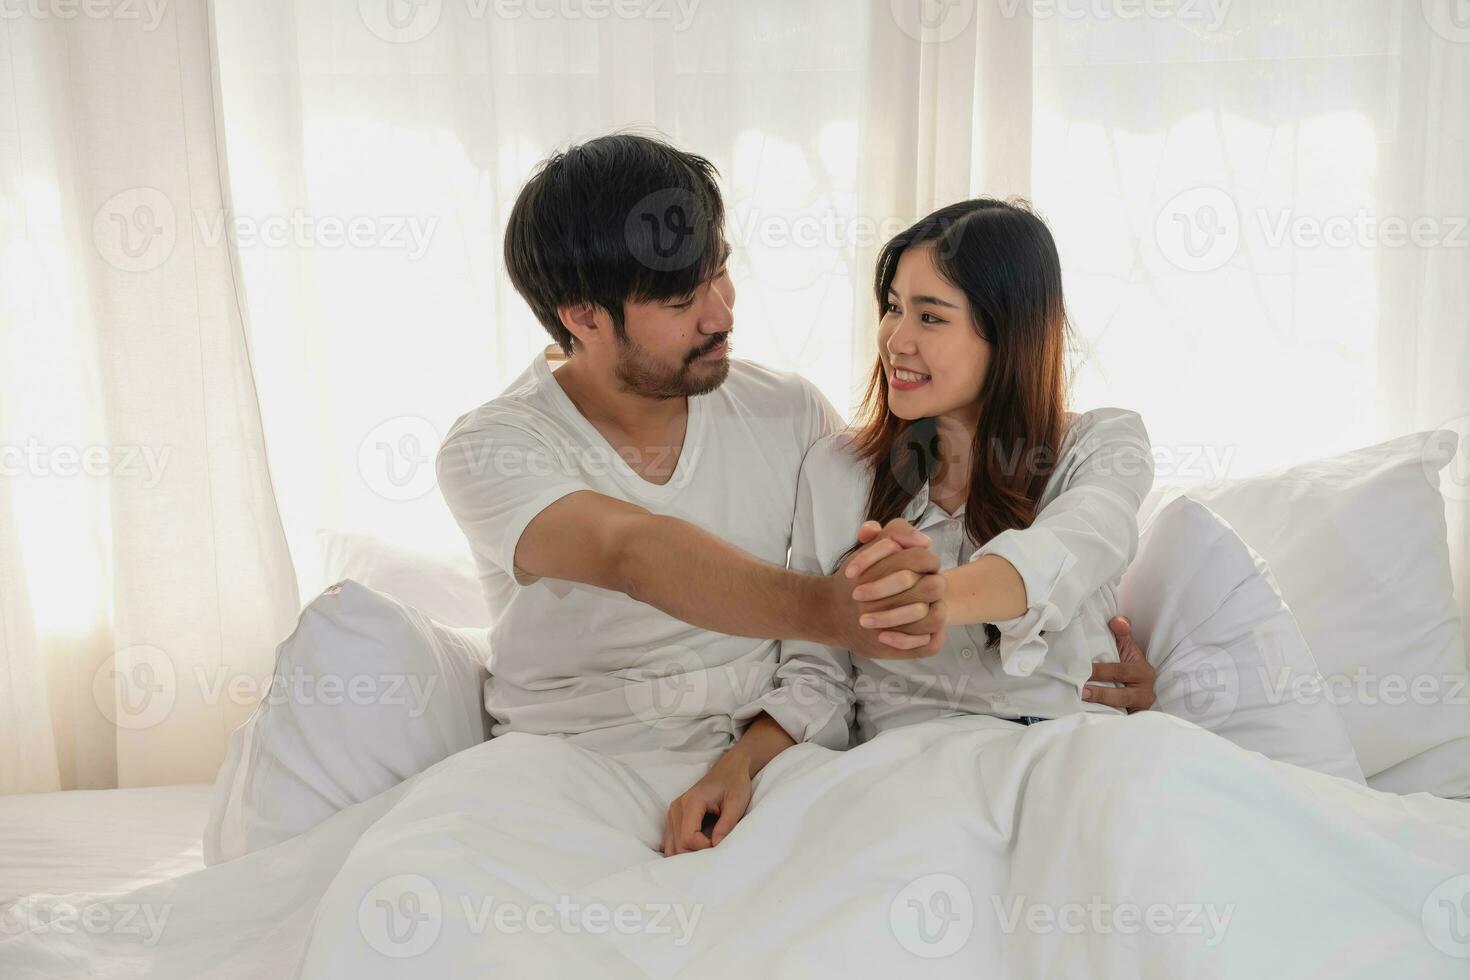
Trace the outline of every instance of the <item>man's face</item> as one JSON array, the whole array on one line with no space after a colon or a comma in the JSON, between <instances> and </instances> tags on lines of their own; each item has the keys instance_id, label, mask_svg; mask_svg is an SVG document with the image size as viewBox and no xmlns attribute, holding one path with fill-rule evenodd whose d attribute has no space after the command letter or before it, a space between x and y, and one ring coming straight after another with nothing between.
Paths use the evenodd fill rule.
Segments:
<instances>
[{"instance_id":1,"label":"man's face","mask_svg":"<svg viewBox=\"0 0 1470 980\"><path fill-rule=\"evenodd\" d=\"M663 301L624 303L624 338L617 339L614 372L625 391L653 398L674 398L704 394L720 386L728 375L735 291L726 269L721 268L714 277L700 284L691 295Z\"/></svg>"}]
</instances>

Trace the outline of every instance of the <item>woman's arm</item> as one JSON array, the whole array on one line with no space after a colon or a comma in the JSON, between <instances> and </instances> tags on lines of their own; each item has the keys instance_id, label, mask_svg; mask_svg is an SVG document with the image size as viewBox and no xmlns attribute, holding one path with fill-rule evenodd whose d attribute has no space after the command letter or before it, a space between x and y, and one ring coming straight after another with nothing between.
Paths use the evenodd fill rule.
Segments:
<instances>
[{"instance_id":1,"label":"woman's arm","mask_svg":"<svg viewBox=\"0 0 1470 980\"><path fill-rule=\"evenodd\" d=\"M992 623L1022 615L1027 609L1027 595L1024 581L1014 565L1000 555L984 555L970 562L941 572L947 583L945 600L949 625ZM853 598L861 603L859 624L870 629L894 628L904 622L911 613L900 607L877 612L870 611L866 604L878 602L885 591L897 588L905 580L862 571L869 557L865 550L854 556L854 565L862 559L858 580L864 583L854 589ZM865 545L908 528L907 524L895 522L886 529L869 520L858 529L859 542Z\"/></svg>"},{"instance_id":2,"label":"woman's arm","mask_svg":"<svg viewBox=\"0 0 1470 980\"><path fill-rule=\"evenodd\" d=\"M719 759L705 776L670 805L665 825L662 851L667 856L704 849L718 844L745 814L752 796L752 780L768 762L796 742L770 715L761 714L746 730L739 740ZM702 824L709 813L719 816L708 837L703 833Z\"/></svg>"},{"instance_id":3,"label":"woman's arm","mask_svg":"<svg viewBox=\"0 0 1470 980\"><path fill-rule=\"evenodd\" d=\"M803 640L782 641L775 685L735 714L737 725L764 715L776 721L795 741L813 741L838 751L849 747L855 700L852 657L847 647ZM852 457L844 441L829 439L818 443L806 456L798 478L789 563L793 571L815 575L827 574L851 545L853 528L861 518L866 496L866 467ZM924 546L895 550L908 554L924 554L933 560L928 567L940 570L926 535L917 536ZM946 637L942 628L930 652L940 650ZM897 572L912 579L909 589L919 582L917 572ZM854 603L849 614L857 626L857 608ZM907 539L916 533L910 529L899 537ZM835 577L846 582L840 570Z\"/></svg>"},{"instance_id":4,"label":"woman's arm","mask_svg":"<svg viewBox=\"0 0 1470 980\"><path fill-rule=\"evenodd\" d=\"M1073 434L1058 465L1058 478L1064 481L1062 490L1037 515L1029 527L1005 531L978 549L970 560L943 573L947 581L946 604L950 624L994 623L1002 633L1001 659L1006 672L1020 677L1032 672L1046 648L1041 632L1061 629L1074 618L1087 598L1122 572L1137 550L1137 511L1152 486L1154 470L1150 440L1138 414L1116 409L1099 409L1073 423L1085 427ZM889 619L870 605L869 585L860 585L853 594L863 604L859 622L874 629L900 625L902 613L894 609ZM853 561L887 552L869 545Z\"/></svg>"},{"instance_id":5,"label":"woman's arm","mask_svg":"<svg viewBox=\"0 0 1470 980\"><path fill-rule=\"evenodd\" d=\"M751 779L776 755L797 741L813 741L833 749L846 749L850 743L855 701L851 655L846 649L808 641L782 641L774 685L733 714L736 725L750 723L741 737L696 785L671 804L664 834L665 855L700 849L717 844L742 817L749 802ZM793 522L790 569L819 576L850 544L851 529L861 515L865 487L861 486L861 473L846 455L844 445L829 439L817 444L808 454L800 472ZM719 812L719 819L708 838L700 830L701 821L711 812Z\"/></svg>"},{"instance_id":6,"label":"woman's arm","mask_svg":"<svg viewBox=\"0 0 1470 980\"><path fill-rule=\"evenodd\" d=\"M1062 481L1061 490L1037 515L1029 527L1003 532L977 550L969 565L974 566L987 557L1003 558L1019 573L1025 588L1025 610L1014 618L991 621L1001 633L1000 654L1003 669L1012 676L1027 676L1035 670L1048 650L1043 632L1061 630L1076 618L1085 602L1107 583L1117 580L1137 552L1138 536L1137 512L1153 483L1154 465L1150 439L1142 420L1135 412L1108 408L1087 413L1073 424L1082 427L1071 432L1054 478Z\"/></svg>"},{"instance_id":7,"label":"woman's arm","mask_svg":"<svg viewBox=\"0 0 1470 980\"><path fill-rule=\"evenodd\" d=\"M1024 579L1011 562L998 554L986 554L944 572L949 584L946 598L950 624L969 624L996 623L1022 616L1028 608L1028 595Z\"/></svg>"}]
</instances>

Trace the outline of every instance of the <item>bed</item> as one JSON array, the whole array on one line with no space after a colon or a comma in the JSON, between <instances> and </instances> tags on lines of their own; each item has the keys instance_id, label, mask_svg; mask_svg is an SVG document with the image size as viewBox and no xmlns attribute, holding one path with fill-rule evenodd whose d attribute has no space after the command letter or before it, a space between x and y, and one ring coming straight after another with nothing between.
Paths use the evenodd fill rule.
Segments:
<instances>
[{"instance_id":1,"label":"bed","mask_svg":"<svg viewBox=\"0 0 1470 980\"><path fill-rule=\"evenodd\" d=\"M335 980L437 976L701 977L750 976L1343 977L1457 980L1465 975L1466 937L1439 924L1470 892L1470 808L1425 794L1398 796L1266 759L1179 719L1149 711L1129 718L1076 716L1021 731L980 715L909 726L842 754L811 745L787 752L759 785L750 815L719 848L664 860L649 848L657 812L632 836L611 829L621 799L592 777L605 763L560 741L501 737L461 751L380 795L337 812L309 831L224 863L108 897L23 900L0 944L0 973L10 980L67 976ZM161 873L141 862L112 870L108 880ZM576 926L545 926L564 904ZM144 806L182 816L160 793ZM624 908L636 927L611 929ZM619 867L619 853L646 855Z\"/></svg>"},{"instance_id":2,"label":"bed","mask_svg":"<svg viewBox=\"0 0 1470 980\"><path fill-rule=\"evenodd\" d=\"M203 868L202 837L212 796L211 784L184 784L140 789L77 791L0 796L0 910L10 905L16 898L34 892L81 893L119 893Z\"/></svg>"},{"instance_id":3,"label":"bed","mask_svg":"<svg viewBox=\"0 0 1470 980\"><path fill-rule=\"evenodd\" d=\"M1432 705L1361 699L1340 710L1317 686L1272 691L1272 670L1317 649L1323 670L1463 678L1464 642L1443 557L1444 519L1425 472L1439 472L1426 433L1275 477L1146 502L1140 553L1121 594L1160 673L1160 709L1128 717L1073 716L1022 729L986 716L955 717L894 731L842 754L799 745L761 774L750 814L719 847L666 860L655 853L660 812L629 788L644 778L560 739L484 735L477 686L494 663L474 611L470 569L376 554L362 540L327 542L341 580L312 602L278 656L317 672L351 658L357 670L440 677L452 695L412 722L380 706L322 713L264 704L236 734L216 785L0 797L0 977L27 980L61 976L337 980L431 976L1018 976L1463 978L1470 970L1470 804L1470 731L1470 709L1449 696ZM603 927L533 927L530 913L560 904L598 910ZM610 929L606 911L668 911L667 928ZM648 780L683 786L701 767L687 762ZM1237 622L1240 602L1251 596L1272 625ZM1227 698L1191 716L1205 677ZM1214 593L1182 601L1171 583L1209 581ZM1364 589L1373 593L1373 617L1396 628L1357 622Z\"/></svg>"}]
</instances>

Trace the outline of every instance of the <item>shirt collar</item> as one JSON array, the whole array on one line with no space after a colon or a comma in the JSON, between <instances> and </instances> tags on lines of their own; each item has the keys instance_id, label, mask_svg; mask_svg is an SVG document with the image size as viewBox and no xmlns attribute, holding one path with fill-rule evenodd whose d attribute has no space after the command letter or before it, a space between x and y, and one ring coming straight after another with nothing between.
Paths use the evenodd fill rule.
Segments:
<instances>
[{"instance_id":1,"label":"shirt collar","mask_svg":"<svg viewBox=\"0 0 1470 980\"><path fill-rule=\"evenodd\" d=\"M926 481L906 507L902 515L903 519L919 530L937 523L951 519L962 519L966 511L966 503L962 502L954 514L950 514L937 504L931 502L929 494L929 483Z\"/></svg>"}]
</instances>

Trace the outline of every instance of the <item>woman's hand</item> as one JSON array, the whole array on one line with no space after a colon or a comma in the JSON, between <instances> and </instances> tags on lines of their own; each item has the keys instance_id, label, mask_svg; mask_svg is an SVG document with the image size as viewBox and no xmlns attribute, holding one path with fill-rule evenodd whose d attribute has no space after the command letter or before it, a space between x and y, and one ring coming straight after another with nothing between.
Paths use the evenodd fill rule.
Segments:
<instances>
[{"instance_id":1,"label":"woman's hand","mask_svg":"<svg viewBox=\"0 0 1470 980\"><path fill-rule=\"evenodd\" d=\"M913 659L935 655L946 641L948 611L945 596L948 584L940 569L940 562L930 547L931 539L899 518L883 526L868 520L857 530L861 546L834 575L835 602L856 632L849 632L841 645L872 659Z\"/></svg>"},{"instance_id":2,"label":"woman's hand","mask_svg":"<svg viewBox=\"0 0 1470 980\"><path fill-rule=\"evenodd\" d=\"M739 740L722 756L702 779L669 805L661 850L667 856L705 849L719 844L745 814L751 800L753 779L770 761L796 742L770 715L762 712L746 729ZM719 817L708 837L703 833L702 824L710 813Z\"/></svg>"},{"instance_id":3,"label":"woman's hand","mask_svg":"<svg viewBox=\"0 0 1470 980\"><path fill-rule=\"evenodd\" d=\"M747 811L752 793L752 779L748 763L734 750L725 753L702 779L669 805L663 839L663 853L666 857L716 846L734 827ZM718 819L708 838L703 832L702 825L708 814L718 814Z\"/></svg>"},{"instance_id":4,"label":"woman's hand","mask_svg":"<svg viewBox=\"0 0 1470 980\"><path fill-rule=\"evenodd\" d=\"M886 559L874 574L902 573L906 580L915 582L913 587L885 599L861 603L852 598L859 582L846 576L842 569L822 581L823 594L819 601L825 626L820 642L873 659L917 659L937 654L946 641L948 610L943 600L948 583L940 573L937 557L928 549L912 548ZM877 619L866 618L883 614Z\"/></svg>"}]
</instances>

